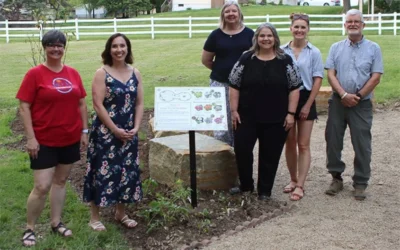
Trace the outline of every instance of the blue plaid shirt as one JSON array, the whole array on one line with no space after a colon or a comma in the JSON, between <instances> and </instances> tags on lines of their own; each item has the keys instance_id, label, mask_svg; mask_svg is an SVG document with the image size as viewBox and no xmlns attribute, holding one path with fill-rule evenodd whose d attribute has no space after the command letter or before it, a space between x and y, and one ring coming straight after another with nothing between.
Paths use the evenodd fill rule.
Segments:
<instances>
[{"instance_id":1,"label":"blue plaid shirt","mask_svg":"<svg viewBox=\"0 0 400 250\"><path fill-rule=\"evenodd\" d=\"M333 44L330 49L328 57L325 65L325 69L335 69L337 73L336 76L341 86L346 92L354 94L361 90L370 78L373 73L379 73L383 74L383 63L381 50L378 44L366 39L363 36L363 39L357 43L353 43L348 39L343 40ZM370 99L372 96L372 92L366 96L362 99Z\"/></svg>"}]
</instances>

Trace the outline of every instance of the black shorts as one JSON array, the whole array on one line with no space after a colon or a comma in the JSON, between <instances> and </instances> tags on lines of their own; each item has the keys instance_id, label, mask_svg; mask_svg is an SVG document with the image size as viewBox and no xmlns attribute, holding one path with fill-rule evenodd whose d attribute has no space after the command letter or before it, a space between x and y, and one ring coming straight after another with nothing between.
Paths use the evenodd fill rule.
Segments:
<instances>
[{"instance_id":1,"label":"black shorts","mask_svg":"<svg viewBox=\"0 0 400 250\"><path fill-rule=\"evenodd\" d=\"M298 104L295 117L296 120L300 120L300 118L299 116L302 108L306 103L310 95L311 91L309 91L305 89L304 89L300 91L300 95ZM309 114L306 120L313 120L318 119L315 100L311 105Z\"/></svg>"},{"instance_id":2,"label":"black shorts","mask_svg":"<svg viewBox=\"0 0 400 250\"><path fill-rule=\"evenodd\" d=\"M30 158L31 165L30 167L35 170L52 168L60 164L71 164L75 162L80 160L80 141L71 145L66 146L62 147L52 147L40 145L40 149L38 152L38 157L35 159Z\"/></svg>"}]
</instances>

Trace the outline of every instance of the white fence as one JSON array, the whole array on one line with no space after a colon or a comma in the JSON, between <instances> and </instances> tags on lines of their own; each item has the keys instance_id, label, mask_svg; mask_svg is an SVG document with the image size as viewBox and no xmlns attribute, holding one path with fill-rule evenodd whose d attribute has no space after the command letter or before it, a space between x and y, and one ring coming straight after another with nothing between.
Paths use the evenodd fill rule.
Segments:
<instances>
[{"instance_id":1,"label":"white fence","mask_svg":"<svg viewBox=\"0 0 400 250\"><path fill-rule=\"evenodd\" d=\"M114 33L119 32L129 35L140 35L146 37L148 34L152 39L156 39L156 35L182 34L191 38L197 34L208 34L218 26L219 17L190 17L184 17L166 18L160 17L139 18L125 19L84 19L60 20L46 23L33 21L4 21L0 22L0 38L5 38L8 44L11 38L20 38L37 37L42 38L43 33L47 30L55 28L63 30L74 34L77 41L82 37L99 36L106 37ZM374 15L364 15L366 25L365 30L376 31L378 35L387 34L397 35L400 14L395 13L387 14L383 14L379 13ZM345 30L343 26L345 19L345 14L339 15L310 15L310 24L312 32L329 32L329 34L345 34ZM260 23L267 22L271 23L276 27L278 31L289 31L290 22L287 15L266 15L264 16L245 16L245 24L251 28L256 28Z\"/></svg>"}]
</instances>

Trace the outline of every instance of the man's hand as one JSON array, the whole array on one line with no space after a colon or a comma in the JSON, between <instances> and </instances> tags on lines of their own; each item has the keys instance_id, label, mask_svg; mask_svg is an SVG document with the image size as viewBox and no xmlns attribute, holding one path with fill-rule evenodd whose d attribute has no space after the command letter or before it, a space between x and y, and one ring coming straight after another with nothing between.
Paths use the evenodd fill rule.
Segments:
<instances>
[{"instance_id":1,"label":"man's hand","mask_svg":"<svg viewBox=\"0 0 400 250\"><path fill-rule=\"evenodd\" d=\"M353 107L357 105L359 103L360 99L356 94L350 94L348 93L342 100L341 98L341 103L346 107Z\"/></svg>"}]
</instances>

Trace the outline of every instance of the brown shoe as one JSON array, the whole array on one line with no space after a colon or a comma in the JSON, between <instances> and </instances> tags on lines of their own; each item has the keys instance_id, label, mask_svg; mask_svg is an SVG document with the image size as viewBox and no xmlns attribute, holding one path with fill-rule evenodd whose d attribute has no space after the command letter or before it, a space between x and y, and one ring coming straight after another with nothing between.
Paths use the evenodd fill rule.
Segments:
<instances>
[{"instance_id":1,"label":"brown shoe","mask_svg":"<svg viewBox=\"0 0 400 250\"><path fill-rule=\"evenodd\" d=\"M355 186L354 194L354 198L357 200L361 201L365 200L366 196L365 187L363 186Z\"/></svg>"},{"instance_id":2,"label":"brown shoe","mask_svg":"<svg viewBox=\"0 0 400 250\"><path fill-rule=\"evenodd\" d=\"M331 183L329 187L325 192L325 194L329 195L334 196L340 192L342 189L343 191L343 181L335 178L333 178Z\"/></svg>"}]
</instances>

